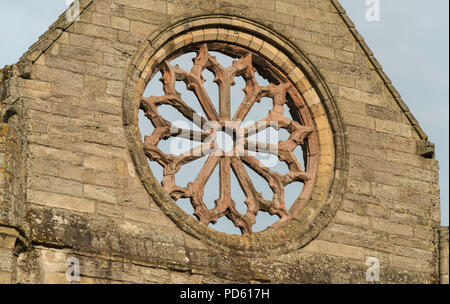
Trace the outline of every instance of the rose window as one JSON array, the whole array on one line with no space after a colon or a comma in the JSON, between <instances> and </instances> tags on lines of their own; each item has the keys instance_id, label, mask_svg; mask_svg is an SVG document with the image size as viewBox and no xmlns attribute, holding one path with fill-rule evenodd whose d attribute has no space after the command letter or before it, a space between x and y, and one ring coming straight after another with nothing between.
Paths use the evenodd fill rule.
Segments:
<instances>
[{"instance_id":1,"label":"rose window","mask_svg":"<svg viewBox=\"0 0 450 304\"><path fill-rule=\"evenodd\" d=\"M145 154L150 162L158 164L162 169L160 181L163 188L174 201L188 201L190 210L200 223L212 227L219 221L227 219L244 235L253 234L262 213L271 217L273 226L286 223L295 216L308 201L316 175L317 151L314 125L301 95L281 71L258 55L240 47L217 43L197 45L192 45L169 57L158 67L162 86L160 97L150 85L141 100L140 107L151 125L143 145ZM174 64L187 54L192 54L193 63L187 68ZM212 193L207 188L208 183L216 187L218 193ZM243 92L234 94L238 81ZM294 201L287 205L287 198L295 193ZM177 177L185 167L189 167L181 179ZM248 118L252 115L258 117L254 122ZM263 102L267 108L256 109ZM169 116L163 114L169 111L176 114ZM220 58L231 58L228 63ZM216 91L209 89L215 83ZM170 140L178 142L167 145ZM267 189L262 193L261 188Z\"/></svg>"}]
</instances>

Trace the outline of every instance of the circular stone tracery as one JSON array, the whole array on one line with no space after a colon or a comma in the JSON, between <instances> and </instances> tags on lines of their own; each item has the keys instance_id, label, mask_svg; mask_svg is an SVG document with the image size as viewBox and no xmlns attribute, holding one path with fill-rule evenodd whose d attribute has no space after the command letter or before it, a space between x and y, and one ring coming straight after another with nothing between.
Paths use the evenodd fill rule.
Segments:
<instances>
[{"instance_id":1,"label":"circular stone tracery","mask_svg":"<svg viewBox=\"0 0 450 304\"><path fill-rule=\"evenodd\" d=\"M305 183L303 189L297 201L305 201L309 199L315 179L317 163L317 144L314 125L302 97L288 79L276 68L257 54L237 46L215 42L187 46L181 51L168 57L160 66L164 92L163 96L142 97L140 106L155 128L151 135L145 137L144 151L149 160L158 162L164 169L164 176L161 183L172 199L189 198L194 209L194 214L201 224L207 225L216 223L219 218L226 216L245 235L251 234L259 211L264 211L281 218L274 226L287 222L300 211L298 207L287 210L285 202L285 186L295 182ZM161 140L166 140L172 137L180 137L199 142L199 146L181 155L165 154L157 147ZM175 175L184 165L206 156L207 160L194 182L190 183L185 187L178 187L175 182ZM177 128L158 113L158 106L167 105L173 107L194 124L202 131L188 130ZM203 200L204 187L216 167L220 169L220 197L215 202L215 208L209 210ZM243 126L242 123L254 105L264 97L273 99L273 107L266 118L248 126ZM286 141L280 141L277 145L249 140L248 137L268 128L285 129L290 135ZM286 162L290 173L280 174L265 166L248 151L277 155L279 161ZM175 86L176 81L183 81L188 89L194 93L206 116L201 118L181 97ZM231 197L231 170L235 174L246 197L247 213L241 214L236 208L236 204ZM231 113L231 90L235 77L243 77L246 83L245 97L235 113ZM274 193L271 201L265 199L256 189L244 166L250 167L267 182ZM206 69L212 72L219 89L219 108L215 108L203 85L204 81L203 73ZM168 60L188 51L197 51L197 56L194 60L194 65L190 71L186 71L177 66L172 66ZM237 58L230 67L225 68L210 54L210 50L218 51ZM233 148L224 153L217 141L217 136L221 131L233 139ZM293 152L300 144L305 152L305 169ZM260 86L255 75L257 70L271 82L268 86ZM293 116L292 120L284 115L284 105L288 105Z\"/></svg>"}]
</instances>

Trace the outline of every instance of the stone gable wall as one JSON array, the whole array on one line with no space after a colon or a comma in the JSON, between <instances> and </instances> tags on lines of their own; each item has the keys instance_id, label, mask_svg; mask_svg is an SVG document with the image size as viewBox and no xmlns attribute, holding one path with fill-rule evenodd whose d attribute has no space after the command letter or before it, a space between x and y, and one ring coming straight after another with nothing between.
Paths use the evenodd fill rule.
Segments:
<instances>
[{"instance_id":1,"label":"stone gable wall","mask_svg":"<svg viewBox=\"0 0 450 304\"><path fill-rule=\"evenodd\" d=\"M81 283L229 283L233 282L312 283L366 283L367 257L380 259L381 283L437 283L446 278L439 256L448 258L448 239L439 245L440 210L438 172L438 163L434 158L433 147L366 45L336 0L236 0L232 1L116 0L80 1L80 21L70 22L63 15L22 58L18 64L0 71L0 92L3 120L0 147L0 282L29 283L64 283L67 257L78 257L81 268ZM248 258L214 248L186 233L162 212L142 184L130 154L124 123L123 103L126 80L148 38L182 19L206 14L249 19L278 33L300 50L323 80L330 97L327 116L339 120L343 130L332 130L344 140L339 143L347 155L341 155L347 178L339 208L325 229L303 248L279 255ZM17 116L12 131L7 118L13 108ZM12 171L18 178L10 179Z\"/></svg>"},{"instance_id":2,"label":"stone gable wall","mask_svg":"<svg viewBox=\"0 0 450 304\"><path fill-rule=\"evenodd\" d=\"M440 283L443 284L449 284L449 231L448 227L441 227L440 232L439 230L440 236L440 258L439 256L440 262Z\"/></svg>"}]
</instances>

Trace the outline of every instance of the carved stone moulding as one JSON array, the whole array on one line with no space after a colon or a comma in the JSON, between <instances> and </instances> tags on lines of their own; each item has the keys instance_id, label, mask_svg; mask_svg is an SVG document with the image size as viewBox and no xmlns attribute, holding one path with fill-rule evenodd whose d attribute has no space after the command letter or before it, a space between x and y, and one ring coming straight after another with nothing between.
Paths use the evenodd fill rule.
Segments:
<instances>
[{"instance_id":1,"label":"carved stone moulding","mask_svg":"<svg viewBox=\"0 0 450 304\"><path fill-rule=\"evenodd\" d=\"M185 232L215 247L244 256L263 256L295 250L307 244L328 224L342 201L342 192L346 179L345 148L340 121L326 86L314 68L298 49L278 34L253 21L222 16L202 16L183 21L152 35L137 54L129 74L124 96L124 122L128 134L130 150L138 175L155 203ZM158 147L159 142L172 137L180 137L199 142L198 147L180 155L165 154ZM175 175L183 165L203 157L207 159L195 180L184 187L175 184ZM215 208L209 210L203 201L203 187L217 166L220 173L220 196L215 202ZM247 138L256 132L274 126L278 129L285 129L289 134L289 139L273 144L253 142ZM241 123L254 105L264 97L272 98L273 106L266 117L254 124L243 127ZM163 105L172 107L198 127L197 131L178 128L159 114L158 108ZM287 165L289 172L282 175L261 164L249 151L272 154ZM230 175L232 171L235 175L246 197L246 214L238 213L230 193ZM244 166L249 167L267 181L273 193L273 200L266 200L256 190ZM230 109L230 88L238 76L245 80L245 96L234 114ZM185 82L186 88L194 93L206 117L199 117L175 88L175 81ZM218 106L214 106L203 85L203 70L208 70L214 74L219 93ZM280 220L261 232L252 232L259 211L279 216ZM292 182L300 182L304 184L301 194L289 209L285 205L284 188ZM207 226L226 216L243 234L233 235L216 231ZM161 72L164 96L143 96L147 85L157 72ZM143 110L155 130L142 141L138 123L138 109ZM188 71L170 64L171 60L190 52L196 52L192 69ZM235 140L231 151L225 152L217 145L216 136L219 131L227 133ZM165 169L161 184L151 173L147 158L160 164ZM182 210L175 201L181 198L190 198L196 219ZM236 59L230 67L223 67L210 52L219 52ZM304 168L293 152L298 146L302 146L304 153ZM256 71L270 82L269 86L260 86L255 76ZM292 119L283 115L285 104L289 109Z\"/></svg>"}]
</instances>

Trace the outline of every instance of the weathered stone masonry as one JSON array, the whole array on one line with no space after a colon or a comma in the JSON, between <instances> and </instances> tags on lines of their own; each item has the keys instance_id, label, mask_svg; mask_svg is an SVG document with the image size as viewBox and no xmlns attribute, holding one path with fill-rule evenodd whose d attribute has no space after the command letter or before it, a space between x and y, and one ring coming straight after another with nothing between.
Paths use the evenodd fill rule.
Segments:
<instances>
[{"instance_id":1,"label":"weathered stone masonry","mask_svg":"<svg viewBox=\"0 0 450 304\"><path fill-rule=\"evenodd\" d=\"M322 283L366 283L367 257L380 259L381 283L448 283L448 228L440 228L438 164L434 157L434 148L337 1L333 0L236 0L232 1L118 0L80 0L81 17L71 23L64 13L16 64L0 70L1 129L0 138L0 283L66 283L67 257L80 259L81 283L214 283L225 282ZM207 229L179 210L155 182L138 141L137 110L136 102L159 63L171 52L195 40L203 41L219 40L249 48L259 47L262 56L281 68L303 95L318 127L322 166L314 186L315 191L308 206L291 225L247 237L233 237ZM180 38L191 33L192 41Z\"/></svg>"}]
</instances>

